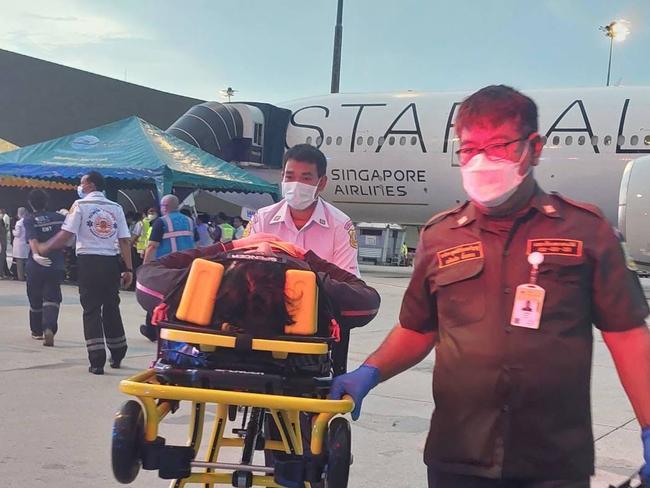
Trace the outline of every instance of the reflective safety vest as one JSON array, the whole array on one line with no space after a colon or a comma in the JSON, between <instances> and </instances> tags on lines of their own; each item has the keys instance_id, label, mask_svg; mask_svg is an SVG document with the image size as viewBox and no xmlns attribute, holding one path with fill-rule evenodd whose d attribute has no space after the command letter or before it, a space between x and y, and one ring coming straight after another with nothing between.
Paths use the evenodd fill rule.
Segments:
<instances>
[{"instance_id":1,"label":"reflective safety vest","mask_svg":"<svg viewBox=\"0 0 650 488\"><path fill-rule=\"evenodd\" d=\"M194 225L191 219L179 212L173 212L161 217L163 228L163 233L162 240L156 251L156 259L173 252L194 248L195 247L194 234Z\"/></svg>"},{"instance_id":2,"label":"reflective safety vest","mask_svg":"<svg viewBox=\"0 0 650 488\"><path fill-rule=\"evenodd\" d=\"M147 217L142 220L142 225L141 232L136 242L136 251L139 253L144 253L148 244L149 239L151 232L151 223Z\"/></svg>"},{"instance_id":3,"label":"reflective safety vest","mask_svg":"<svg viewBox=\"0 0 650 488\"><path fill-rule=\"evenodd\" d=\"M235 232L235 228L231 225L226 223L218 225L221 229L222 233L221 234L221 242L224 243L232 241L234 237Z\"/></svg>"}]
</instances>

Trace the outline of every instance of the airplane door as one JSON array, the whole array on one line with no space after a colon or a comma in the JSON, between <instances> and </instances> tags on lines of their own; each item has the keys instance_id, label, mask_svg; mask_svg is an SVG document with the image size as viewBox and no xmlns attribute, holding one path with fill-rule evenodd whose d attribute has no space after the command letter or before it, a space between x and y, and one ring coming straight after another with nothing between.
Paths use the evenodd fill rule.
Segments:
<instances>
[{"instance_id":1,"label":"airplane door","mask_svg":"<svg viewBox=\"0 0 650 488\"><path fill-rule=\"evenodd\" d=\"M640 270L646 273L650 272L650 189L647 182L650 181L650 155L630 161L626 167L621 182L619 197L619 207L618 220L619 228L625 237L627 248L631 257L636 263Z\"/></svg>"}]
</instances>

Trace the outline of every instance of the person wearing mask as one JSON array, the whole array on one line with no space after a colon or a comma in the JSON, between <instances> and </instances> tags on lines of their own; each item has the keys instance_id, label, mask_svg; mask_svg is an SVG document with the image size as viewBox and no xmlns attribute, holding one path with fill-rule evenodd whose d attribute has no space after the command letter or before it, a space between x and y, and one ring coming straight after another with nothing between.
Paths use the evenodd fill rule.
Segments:
<instances>
[{"instance_id":1,"label":"person wearing mask","mask_svg":"<svg viewBox=\"0 0 650 488\"><path fill-rule=\"evenodd\" d=\"M590 380L594 325L600 330L640 424L646 464L641 473L646 484L650 478L650 333L644 321L650 312L636 273L628 268L620 239L597 207L542 190L533 176L544 145L538 130L537 106L531 99L508 86L486 86L462 101L454 125L459 141L458 155L463 186L470 201L434 216L422 230L416 252L414 271L403 299L398 323L382 344L357 370L334 379L330 397L337 399L347 392L354 400L353 418L358 419L363 399L373 387L420 362L435 348L433 379L434 410L424 454L430 488L456 487L588 488L594 469L594 447L590 407Z\"/></svg>"},{"instance_id":2,"label":"person wearing mask","mask_svg":"<svg viewBox=\"0 0 650 488\"><path fill-rule=\"evenodd\" d=\"M29 252L29 246L26 239L24 223L24 219L28 214L25 207L19 207L17 211L18 220L16 222L14 229L14 237L12 245L12 252L13 260L16 266L16 276L19 281L25 281L25 267Z\"/></svg>"},{"instance_id":3,"label":"person wearing mask","mask_svg":"<svg viewBox=\"0 0 650 488\"><path fill-rule=\"evenodd\" d=\"M90 171L82 177L77 190L80 199L74 202L61 229L53 238L38 246L41 255L47 256L51 251L63 248L72 237L76 236L77 268L80 299L83 310L83 324L89 363L89 372L96 375L103 375L106 360L105 343L111 354L109 364L112 368L119 368L127 350L127 343L119 306L120 302L119 293L120 285L127 289L134 277L131 256L131 237L122 207L104 196L106 186L104 177L98 172ZM118 255L118 248L125 266L123 271Z\"/></svg>"},{"instance_id":4,"label":"person wearing mask","mask_svg":"<svg viewBox=\"0 0 650 488\"><path fill-rule=\"evenodd\" d=\"M246 228L244 236L262 232L276 235L281 239L312 251L322 258L355 275L360 277L357 259L357 240L354 225L348 216L319 196L327 185L327 160L320 150L308 144L299 144L287 150L283 158L282 193L284 199L277 203L260 209L253 217Z\"/></svg>"},{"instance_id":5,"label":"person wearing mask","mask_svg":"<svg viewBox=\"0 0 650 488\"><path fill-rule=\"evenodd\" d=\"M150 237L152 224L158 216L157 211L153 208L149 208L147 211L142 213L142 217L135 225L132 231L132 237L136 239L134 244L138 258L136 268L142 264L144 260L144 256Z\"/></svg>"},{"instance_id":6,"label":"person wearing mask","mask_svg":"<svg viewBox=\"0 0 650 488\"><path fill-rule=\"evenodd\" d=\"M233 218L233 226L235 230L234 237L234 239L240 239L243 237L245 229L242 218L237 216Z\"/></svg>"},{"instance_id":7,"label":"person wearing mask","mask_svg":"<svg viewBox=\"0 0 650 488\"><path fill-rule=\"evenodd\" d=\"M173 252L195 248L195 229L192 219L178 211L179 201L175 195L164 195L160 204L162 216L153 223L147 248L145 254L143 264L147 264ZM140 333L152 341L157 341L157 329L151 325L151 314L147 313L146 323L140 326Z\"/></svg>"},{"instance_id":8,"label":"person wearing mask","mask_svg":"<svg viewBox=\"0 0 650 488\"><path fill-rule=\"evenodd\" d=\"M62 301L61 286L64 276L64 256L62 251L58 250L50 252L48 257L39 255L38 244L47 241L59 232L65 217L56 212L46 211L48 197L44 190L36 189L29 192L28 201L33 213L30 215L23 211L23 219L22 240L28 243L28 256L26 265L27 277L27 293L30 305L29 312L29 319L32 339L42 340L44 346L52 347L54 343L54 337L58 329L58 320L60 305Z\"/></svg>"}]
</instances>

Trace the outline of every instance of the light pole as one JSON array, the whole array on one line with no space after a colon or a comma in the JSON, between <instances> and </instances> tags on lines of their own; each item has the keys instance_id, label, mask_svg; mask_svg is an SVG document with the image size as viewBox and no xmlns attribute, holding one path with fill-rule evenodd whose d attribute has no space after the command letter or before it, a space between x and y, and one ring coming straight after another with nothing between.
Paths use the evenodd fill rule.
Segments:
<instances>
[{"instance_id":1,"label":"light pole","mask_svg":"<svg viewBox=\"0 0 650 488\"><path fill-rule=\"evenodd\" d=\"M331 85L331 93L339 93L341 57L342 39L343 29L342 22L343 4L343 0L338 0L337 9L337 17L335 29L332 70Z\"/></svg>"},{"instance_id":2,"label":"light pole","mask_svg":"<svg viewBox=\"0 0 650 488\"><path fill-rule=\"evenodd\" d=\"M231 100L231 97L239 90L235 90L231 87L227 87L227 89L223 90L220 91L220 92L223 97L227 97L229 104Z\"/></svg>"},{"instance_id":3,"label":"light pole","mask_svg":"<svg viewBox=\"0 0 650 488\"><path fill-rule=\"evenodd\" d=\"M608 25L599 27L599 29L604 32L606 36L610 38L610 43L607 76L606 86L610 85L611 64L613 47L613 41L616 40L622 42L626 38L629 33L628 22L624 20L611 21Z\"/></svg>"}]
</instances>

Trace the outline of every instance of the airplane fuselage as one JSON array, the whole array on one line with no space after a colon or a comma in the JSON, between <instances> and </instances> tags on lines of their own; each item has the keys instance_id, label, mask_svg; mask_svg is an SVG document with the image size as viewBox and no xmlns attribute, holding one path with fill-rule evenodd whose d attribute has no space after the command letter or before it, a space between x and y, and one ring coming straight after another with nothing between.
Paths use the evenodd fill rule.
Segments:
<instances>
[{"instance_id":1,"label":"airplane fuselage","mask_svg":"<svg viewBox=\"0 0 650 488\"><path fill-rule=\"evenodd\" d=\"M325 197L357 221L394 222L405 224L423 224L434 214L466 199L461 183L457 158L458 141L453 127L456 110L468 93L434 93L406 92L383 94L340 94L304 99L281 104L292 111L286 139L287 146L308 142L319 147L328 157L328 182ZM539 108L539 133L547 138L535 175L545 191L558 191L572 198L598 204L612 223L616 223L620 181L627 162L650 152L650 88L595 88L527 91Z\"/></svg>"}]
</instances>

